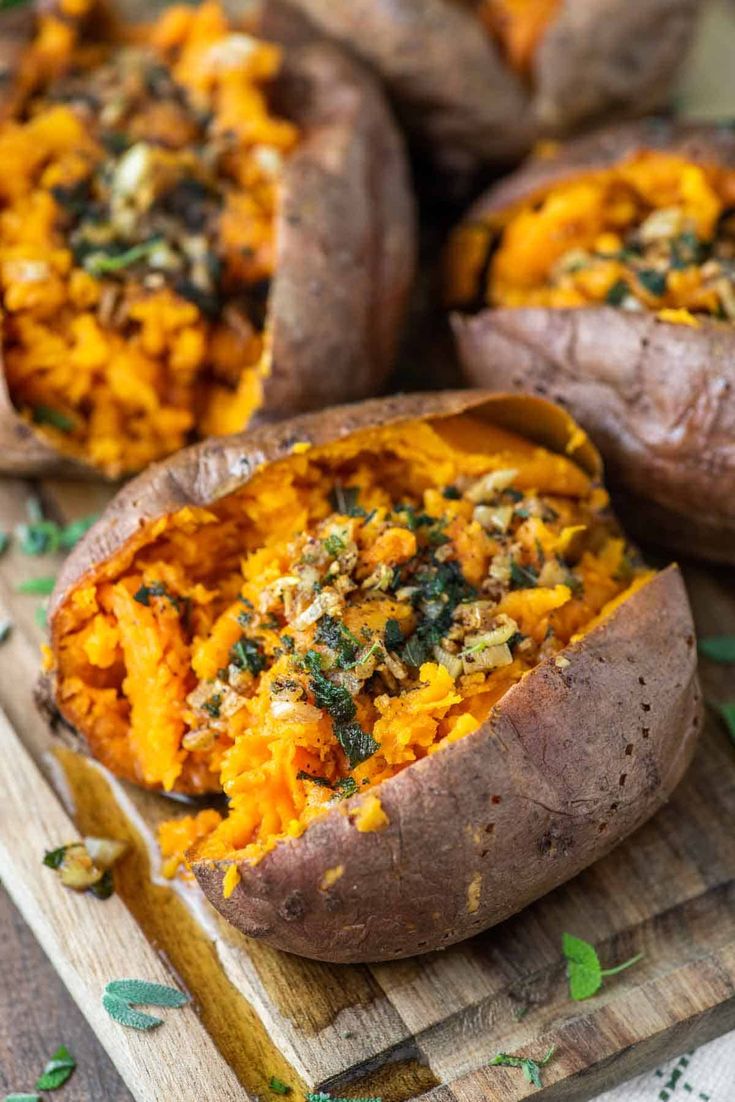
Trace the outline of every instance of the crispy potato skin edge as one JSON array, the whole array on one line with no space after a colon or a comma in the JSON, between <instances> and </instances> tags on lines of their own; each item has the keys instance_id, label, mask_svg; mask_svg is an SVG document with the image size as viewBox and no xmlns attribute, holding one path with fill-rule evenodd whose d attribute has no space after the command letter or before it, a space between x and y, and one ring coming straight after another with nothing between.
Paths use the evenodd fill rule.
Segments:
<instances>
[{"instance_id":1,"label":"crispy potato skin edge","mask_svg":"<svg viewBox=\"0 0 735 1102\"><path fill-rule=\"evenodd\" d=\"M640 0L564 0L556 19L546 31L535 58L532 86L527 85L510 67L470 6L447 0L355 0L341 5L333 0L291 0L314 24L362 57L380 74L419 145L450 172L469 173L481 163L507 164L518 160L540 138L564 135L609 117L623 118L642 115L663 105L690 43L699 6L698 0Z\"/></svg>"},{"instance_id":2,"label":"crispy potato skin edge","mask_svg":"<svg viewBox=\"0 0 735 1102\"><path fill-rule=\"evenodd\" d=\"M485 309L473 315L455 312L451 318L457 350L467 380L475 385L537 393L565 405L588 431L605 457L611 487L621 492L620 510L626 524L643 540L714 561L735 563L735 326L702 319L697 329L662 321L653 314L634 314L605 306L576 309ZM735 167L735 131L714 125L679 124L657 119L607 129L561 146L556 156L533 161L484 195L468 213L468 220L493 216L559 182L589 170L606 168L642 148L673 151L700 163L714 162Z\"/></svg>"},{"instance_id":3,"label":"crispy potato skin edge","mask_svg":"<svg viewBox=\"0 0 735 1102\"><path fill-rule=\"evenodd\" d=\"M268 305L268 323L272 345L272 369L265 381L259 419L291 414L337 402L356 400L380 391L392 366L415 269L416 218L404 143L381 91L367 71L332 44L314 37L297 11L277 0L269 0L260 32L284 44L284 68L275 92L280 108L302 128L302 141L284 168L282 199L277 215L278 257ZM0 378L0 473L19 475L59 474L96 478L105 476L85 461L63 456L15 412L3 374ZM13 75L34 28L34 12L55 5L56 0L37 0L36 7L0 14L0 118L12 105Z\"/></svg>"},{"instance_id":4,"label":"crispy potato skin edge","mask_svg":"<svg viewBox=\"0 0 735 1102\"><path fill-rule=\"evenodd\" d=\"M600 858L639 826L666 801L691 759L701 722L701 696L697 680L694 630L683 582L674 565L637 591L602 624L563 652L570 664L564 669L547 659L508 692L479 730L371 790L379 796L390 823L382 832L358 833L348 815L361 801L359 794L314 823L301 838L281 843L256 866L240 863L241 882L228 900L221 894L226 862L195 864L196 878L212 903L235 927L280 949L321 960L351 963L393 959L445 947L507 918ZM329 889L320 887L325 871L341 864L345 871Z\"/></svg>"}]
</instances>

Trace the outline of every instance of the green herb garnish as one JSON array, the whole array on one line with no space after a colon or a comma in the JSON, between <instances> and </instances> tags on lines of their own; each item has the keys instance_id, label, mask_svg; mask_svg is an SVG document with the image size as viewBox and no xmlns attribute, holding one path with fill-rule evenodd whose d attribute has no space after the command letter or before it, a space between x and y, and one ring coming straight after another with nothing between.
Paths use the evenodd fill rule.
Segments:
<instances>
[{"instance_id":1,"label":"green herb garnish","mask_svg":"<svg viewBox=\"0 0 735 1102\"><path fill-rule=\"evenodd\" d=\"M608 305L615 306L620 306L629 293L628 283L624 279L619 279L610 287L605 297L605 301Z\"/></svg>"},{"instance_id":2,"label":"green herb garnish","mask_svg":"<svg viewBox=\"0 0 735 1102\"><path fill-rule=\"evenodd\" d=\"M609 969L602 969L596 950L593 945L579 938L564 932L563 937L563 953L566 960L570 994L576 1002L592 997L601 987L605 977L614 975L630 967L642 959L643 954L639 953L625 962Z\"/></svg>"},{"instance_id":3,"label":"green herb garnish","mask_svg":"<svg viewBox=\"0 0 735 1102\"><path fill-rule=\"evenodd\" d=\"M45 631L48 626L48 618L46 606L38 606L34 612L34 619L38 627Z\"/></svg>"},{"instance_id":4,"label":"green herb garnish","mask_svg":"<svg viewBox=\"0 0 735 1102\"><path fill-rule=\"evenodd\" d=\"M203 703L202 707L205 712L213 718L219 718L222 701L222 693L215 693Z\"/></svg>"},{"instance_id":5,"label":"green herb garnish","mask_svg":"<svg viewBox=\"0 0 735 1102\"><path fill-rule=\"evenodd\" d=\"M55 585L55 579L49 576L29 579L19 584L17 590L18 594L48 596L52 593Z\"/></svg>"},{"instance_id":6,"label":"green herb garnish","mask_svg":"<svg viewBox=\"0 0 735 1102\"><path fill-rule=\"evenodd\" d=\"M272 1092L281 1095L287 1095L291 1093L292 1088L277 1077L272 1075L269 1081L269 1087Z\"/></svg>"},{"instance_id":7,"label":"green herb garnish","mask_svg":"<svg viewBox=\"0 0 735 1102\"><path fill-rule=\"evenodd\" d=\"M511 560L510 568L511 588L516 589L533 588L537 586L538 582L538 573L531 565L525 566L515 560Z\"/></svg>"},{"instance_id":8,"label":"green herb garnish","mask_svg":"<svg viewBox=\"0 0 735 1102\"><path fill-rule=\"evenodd\" d=\"M106 986L102 998L102 1004L110 1016L118 1023L131 1028L144 1031L150 1030L163 1024L163 1020L133 1008L138 1005L147 1005L176 1008L180 1008L190 1001L188 996L174 988L163 985L135 979L124 979L109 982Z\"/></svg>"},{"instance_id":9,"label":"green herb garnish","mask_svg":"<svg viewBox=\"0 0 735 1102\"><path fill-rule=\"evenodd\" d=\"M343 553L347 546L345 540L338 535L334 533L324 539L323 544L325 550L330 557L337 558Z\"/></svg>"},{"instance_id":10,"label":"green herb garnish","mask_svg":"<svg viewBox=\"0 0 735 1102\"><path fill-rule=\"evenodd\" d=\"M7 550L10 542L10 536L4 531L0 531L0 556Z\"/></svg>"},{"instance_id":11,"label":"green herb garnish","mask_svg":"<svg viewBox=\"0 0 735 1102\"><path fill-rule=\"evenodd\" d=\"M229 663L240 669L248 671L254 676L262 672L267 663L261 644L255 640L244 636L230 648Z\"/></svg>"},{"instance_id":12,"label":"green herb garnish","mask_svg":"<svg viewBox=\"0 0 735 1102\"><path fill-rule=\"evenodd\" d=\"M43 865L55 870L60 868L64 860L68 846L65 845L53 850L44 852Z\"/></svg>"},{"instance_id":13,"label":"green herb garnish","mask_svg":"<svg viewBox=\"0 0 735 1102\"><path fill-rule=\"evenodd\" d=\"M350 668L354 663L360 645L359 641L341 620L329 615L323 615L319 621L315 635L315 642L324 644L335 652L337 665L342 669Z\"/></svg>"},{"instance_id":14,"label":"green herb garnish","mask_svg":"<svg viewBox=\"0 0 735 1102\"><path fill-rule=\"evenodd\" d=\"M525 1057L503 1053L498 1054L490 1060L489 1066L500 1066L520 1068L529 1083L538 1088L542 1087L541 1069L548 1064L556 1051L555 1046L551 1046L540 1061Z\"/></svg>"},{"instance_id":15,"label":"green herb garnish","mask_svg":"<svg viewBox=\"0 0 735 1102\"><path fill-rule=\"evenodd\" d=\"M402 644L404 640L403 632L398 621L391 618L386 621L384 632L384 644L387 650L394 651L398 649Z\"/></svg>"},{"instance_id":16,"label":"green herb garnish","mask_svg":"<svg viewBox=\"0 0 735 1102\"><path fill-rule=\"evenodd\" d=\"M462 496L458 488L453 485L446 485L442 491L442 496L448 500L459 500Z\"/></svg>"},{"instance_id":17,"label":"green herb garnish","mask_svg":"<svg viewBox=\"0 0 735 1102\"><path fill-rule=\"evenodd\" d=\"M148 585L141 585L134 595L134 600L146 607L150 607L150 601L152 597L162 597L168 600L171 605L178 611L181 609L181 599L176 595L171 593L165 583L156 581Z\"/></svg>"},{"instance_id":18,"label":"green herb garnish","mask_svg":"<svg viewBox=\"0 0 735 1102\"><path fill-rule=\"evenodd\" d=\"M95 883L91 885L87 890L98 899L105 900L111 897L114 893L114 881L111 869L107 869L103 873L102 877Z\"/></svg>"},{"instance_id":19,"label":"green herb garnish","mask_svg":"<svg viewBox=\"0 0 735 1102\"><path fill-rule=\"evenodd\" d=\"M42 1102L40 1095L36 1094L20 1093L15 1093L5 1096L4 1102ZM6 0L0 0L0 11L5 10L5 8L13 5L6 2ZM19 3L26 2L26 0L13 0L13 3Z\"/></svg>"},{"instance_id":20,"label":"green herb garnish","mask_svg":"<svg viewBox=\"0 0 735 1102\"><path fill-rule=\"evenodd\" d=\"M654 269L645 268L638 270L637 275L638 279L642 286L651 294L656 297L660 297L665 294L667 287L667 274Z\"/></svg>"},{"instance_id":21,"label":"green herb garnish","mask_svg":"<svg viewBox=\"0 0 735 1102\"><path fill-rule=\"evenodd\" d=\"M75 424L72 418L60 411L46 405L41 404L32 408L32 419L35 424L42 425L48 425L57 429L63 432L68 433L74 430Z\"/></svg>"},{"instance_id":22,"label":"green herb garnish","mask_svg":"<svg viewBox=\"0 0 735 1102\"><path fill-rule=\"evenodd\" d=\"M76 1067L76 1061L65 1045L61 1045L47 1063L42 1074L35 1084L36 1090L47 1091L55 1091L65 1084L73 1073Z\"/></svg>"},{"instance_id":23,"label":"green herb garnish","mask_svg":"<svg viewBox=\"0 0 735 1102\"><path fill-rule=\"evenodd\" d=\"M357 503L361 487L353 486L347 487L336 484L329 494L329 500L332 511L343 515L355 517L363 517L367 516L366 510Z\"/></svg>"},{"instance_id":24,"label":"green herb garnish","mask_svg":"<svg viewBox=\"0 0 735 1102\"><path fill-rule=\"evenodd\" d=\"M300 664L310 673L310 688L314 696L316 706L327 712L332 720L334 734L345 752L351 769L367 759L378 749L378 744L369 733L363 731L355 720L356 710L355 702L347 689L329 680L322 671L322 659L320 654L313 650L308 650L303 657Z\"/></svg>"},{"instance_id":25,"label":"green herb garnish","mask_svg":"<svg viewBox=\"0 0 735 1102\"><path fill-rule=\"evenodd\" d=\"M18 526L17 534L21 541L21 550L24 554L35 556L71 550L97 519L96 514L72 522L67 525L61 525L54 521L45 517L38 499L32 497L28 502L29 522Z\"/></svg>"},{"instance_id":26,"label":"green herb garnish","mask_svg":"<svg viewBox=\"0 0 735 1102\"><path fill-rule=\"evenodd\" d=\"M10 636L12 629L12 621L9 619L2 619L0 622L0 644L4 643Z\"/></svg>"},{"instance_id":27,"label":"green herb garnish","mask_svg":"<svg viewBox=\"0 0 735 1102\"><path fill-rule=\"evenodd\" d=\"M94 277L98 277L125 269L140 260L147 258L151 253L163 241L159 236L133 246L119 253L111 254L98 251L93 252L84 257L82 264L86 271Z\"/></svg>"},{"instance_id":28,"label":"green herb garnish","mask_svg":"<svg viewBox=\"0 0 735 1102\"><path fill-rule=\"evenodd\" d=\"M698 642L698 648L699 654L715 662L725 664L735 664L735 635L719 635L700 638Z\"/></svg>"}]
</instances>

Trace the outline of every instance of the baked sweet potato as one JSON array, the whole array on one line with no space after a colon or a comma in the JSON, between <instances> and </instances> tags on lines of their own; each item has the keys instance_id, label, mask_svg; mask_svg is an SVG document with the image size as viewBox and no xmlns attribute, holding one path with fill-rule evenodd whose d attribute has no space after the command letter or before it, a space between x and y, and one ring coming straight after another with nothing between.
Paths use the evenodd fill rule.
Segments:
<instances>
[{"instance_id":1,"label":"baked sweet potato","mask_svg":"<svg viewBox=\"0 0 735 1102\"><path fill-rule=\"evenodd\" d=\"M691 39L699 0L489 0L352 0L346 4L329 0L293 0L319 26L367 60L384 79L410 127L434 156L463 166L516 160L540 137L563 135L607 118L641 115L663 104Z\"/></svg>"},{"instance_id":2,"label":"baked sweet potato","mask_svg":"<svg viewBox=\"0 0 735 1102\"><path fill-rule=\"evenodd\" d=\"M380 90L367 72L333 45L302 34L303 17L273 2L250 34L227 18L215 2L170 8L150 27L118 22L95 0L0 12L0 295L4 381L0 390L0 470L34 472L66 465L115 477L137 471L199 436L242 430L253 418L283 415L377 392L390 370L413 270L414 214L402 142ZM281 46L263 36L280 35Z\"/></svg>"},{"instance_id":3,"label":"baked sweet potato","mask_svg":"<svg viewBox=\"0 0 735 1102\"><path fill-rule=\"evenodd\" d=\"M642 539L718 561L735 563L735 220L735 133L727 127L650 120L609 129L561 147L554 155L532 161L481 199L455 234L450 250L450 298L461 308L452 319L460 357L471 383L503 389L531 390L565 404L590 433L605 458L612 488L622 490L621 508Z\"/></svg>"},{"instance_id":4,"label":"baked sweet potato","mask_svg":"<svg viewBox=\"0 0 735 1102\"><path fill-rule=\"evenodd\" d=\"M122 491L67 561L50 606L51 647L43 690L48 704L103 763L124 777L169 791L224 791L230 802L226 819L212 809L164 828L161 841L169 875L189 842L188 860L210 900L236 927L288 951L335 961L377 960L435 949L499 921L584 868L639 825L666 799L690 760L701 715L692 620L677 567L655 574L644 567L609 513L597 453L567 413L539 398L446 392L385 399L308 415L237 437L203 443L146 472Z\"/></svg>"}]
</instances>

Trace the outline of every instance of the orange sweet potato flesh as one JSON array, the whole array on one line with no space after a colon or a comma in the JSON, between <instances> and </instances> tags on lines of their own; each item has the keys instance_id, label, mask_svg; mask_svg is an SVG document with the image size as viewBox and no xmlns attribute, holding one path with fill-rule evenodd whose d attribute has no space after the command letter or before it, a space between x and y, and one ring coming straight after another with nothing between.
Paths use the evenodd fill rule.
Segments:
<instances>
[{"instance_id":1,"label":"orange sweet potato flesh","mask_svg":"<svg viewBox=\"0 0 735 1102\"><path fill-rule=\"evenodd\" d=\"M729 212L735 192L735 140L728 128L652 120L609 129L559 148L555 154L535 160L480 199L456 233L450 259L450 298L460 309L451 318L458 349L468 379L477 384L531 391L564 403L591 434L604 455L623 515L640 539L716 561L735 562L735 463L731 443L735 429L735 383L732 284L727 274L730 245ZM631 230L646 239L632 261L619 251ZM579 247L579 262L563 267Z\"/></svg>"},{"instance_id":2,"label":"orange sweet potato flesh","mask_svg":"<svg viewBox=\"0 0 735 1102\"><path fill-rule=\"evenodd\" d=\"M35 473L52 467L115 478L134 472L199 436L241 430L251 421L365 396L379 389L390 369L413 271L413 208L401 139L375 82L334 47L304 33L298 17L275 2L245 38L212 1L196 8L173 7L150 29L114 21L95 0L75 5L73 16L56 3L2 14L0 157L9 167L0 187L3 333L0 397L1 470ZM170 74L155 94L140 92L153 63ZM124 116L112 120L114 79L126 89ZM97 96L98 111L86 118L85 95ZM122 152L108 144L122 137L127 144ZM200 145L209 152L199 160L191 151ZM130 188L131 172L143 180Z\"/></svg>"},{"instance_id":3,"label":"orange sweet potato flesh","mask_svg":"<svg viewBox=\"0 0 735 1102\"><path fill-rule=\"evenodd\" d=\"M690 614L676 568L657 576L645 570L609 515L595 452L577 426L547 402L479 393L445 393L389 399L323 412L187 451L130 484L69 558L50 606L51 650L43 693L49 706L106 765L140 783L181 791L225 790L230 807L226 818L171 827L163 841L169 872L178 864L183 838L199 838L188 859L210 898L238 927L284 948L329 960L379 959L434 948L498 920L593 859L650 814L678 779L691 751L699 710ZM567 820L564 803L580 793L589 801L563 854L542 844ZM537 856L498 892L498 846ZM444 903L426 861L448 861L461 854ZM397 911L374 903L424 876L425 890ZM526 774L515 759L509 731L529 742ZM494 836L496 814L517 820L514 837ZM569 789L551 796L553 783L566 755ZM429 813L430 801L453 801L454 815ZM612 773L627 795L610 810ZM419 859L418 838L442 825ZM555 761L545 781L533 754ZM659 635L665 631L671 660L661 665Z\"/></svg>"}]
</instances>

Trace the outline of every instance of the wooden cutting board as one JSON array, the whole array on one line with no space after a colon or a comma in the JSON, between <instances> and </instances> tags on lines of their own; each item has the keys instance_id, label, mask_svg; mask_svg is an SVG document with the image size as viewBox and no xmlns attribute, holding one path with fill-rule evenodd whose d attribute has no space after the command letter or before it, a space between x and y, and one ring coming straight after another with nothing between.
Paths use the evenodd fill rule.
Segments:
<instances>
[{"instance_id":1,"label":"wooden cutting board","mask_svg":"<svg viewBox=\"0 0 735 1102\"><path fill-rule=\"evenodd\" d=\"M173 1102L277 1097L267 1087L272 1074L294 1087L294 1100L316 1088L351 1097L380 1096L386 1102L422 1097L432 1102L537 1099L582 1099L735 1026L735 749L712 711L694 765L668 807L607 859L495 930L440 953L400 962L358 967L325 965L288 956L234 934L191 886L174 889L159 876L154 824L178 810L167 798L136 792L70 752L58 749L31 701L43 633L34 619L43 599L16 593L21 580L56 572L58 560L23 556L15 540L0 561L0 616L10 616L14 629L0 651L0 877L138 1100ZM119 895L105 902L67 892L41 863L43 851L75 838L78 832L128 838L132 849L118 868ZM109 1020L99 1003L105 981L123 975L176 982L192 992L193 1009L168 1012L165 1026L150 1035L132 1033ZM5 530L24 520L29 495L38 494L48 515L68 521L98 510L109 492L95 486L17 481L0 484L0 514ZM595 942L604 963L614 964L642 950L644 961L610 981L600 995L582 1004L569 1001L561 952L563 930ZM689 566L686 573L700 633L735 632L735 584L721 571ZM533 1091L519 1071L486 1067L499 1050L541 1057L551 1044L558 1046L540 1091ZM712 702L735 696L732 667L702 665L706 695Z\"/></svg>"}]
</instances>

